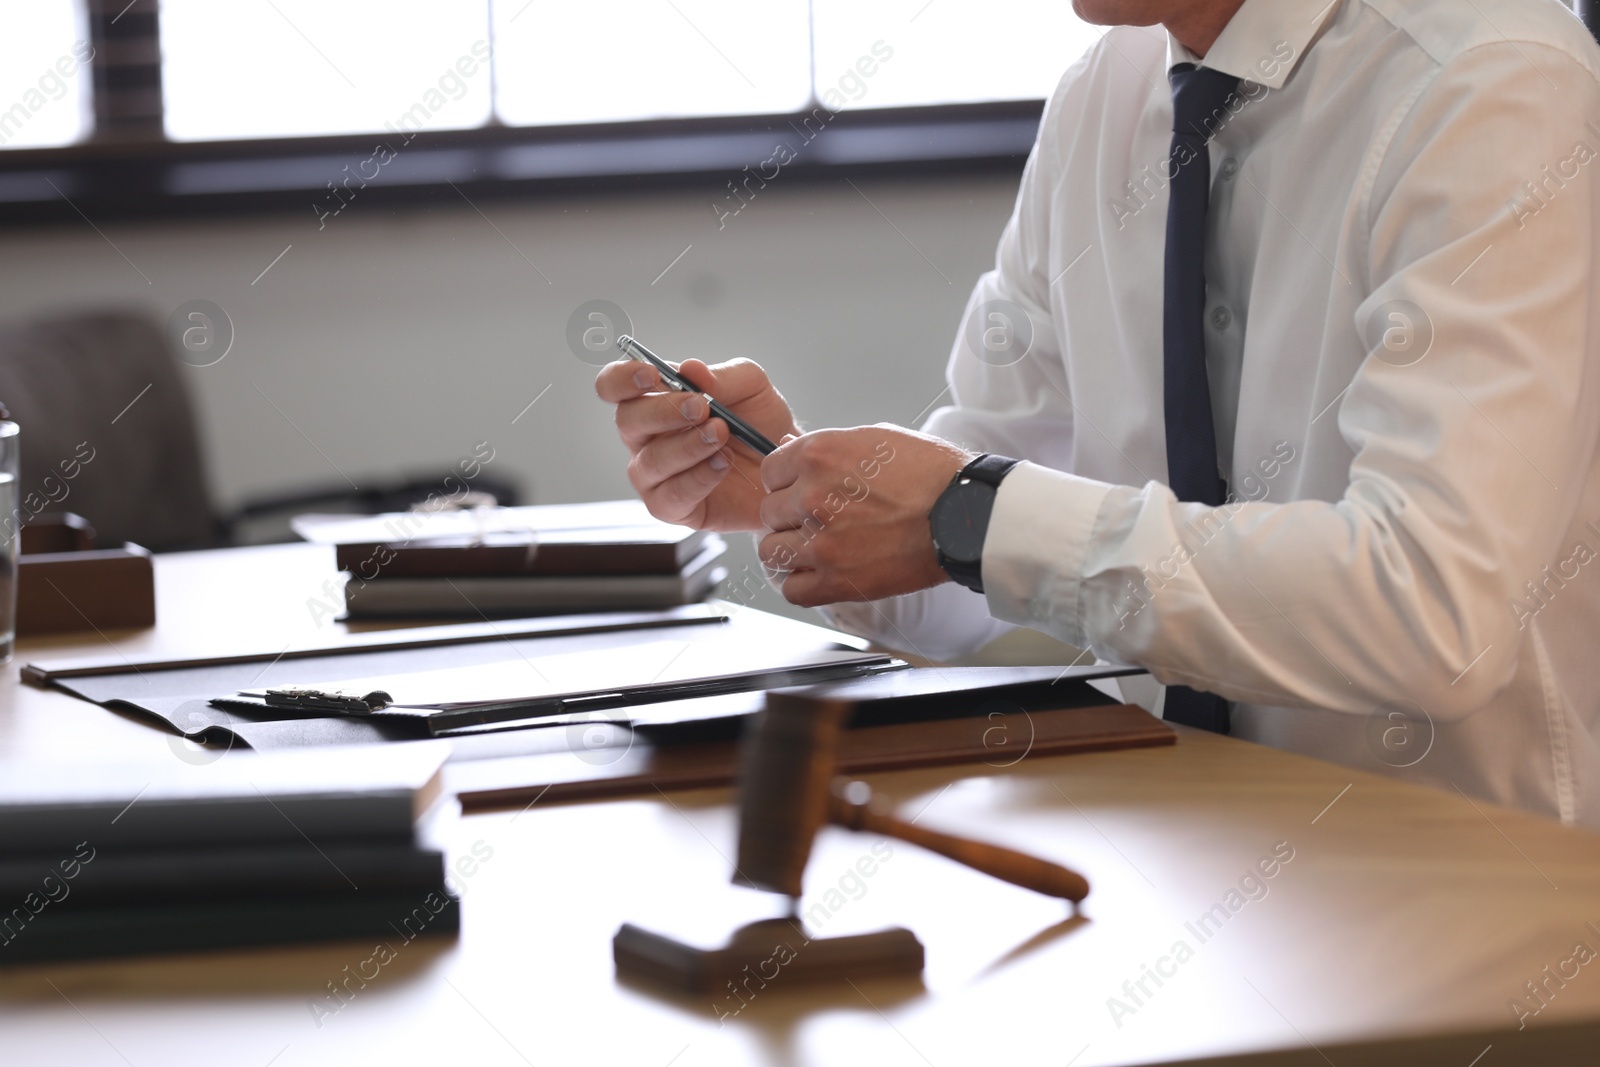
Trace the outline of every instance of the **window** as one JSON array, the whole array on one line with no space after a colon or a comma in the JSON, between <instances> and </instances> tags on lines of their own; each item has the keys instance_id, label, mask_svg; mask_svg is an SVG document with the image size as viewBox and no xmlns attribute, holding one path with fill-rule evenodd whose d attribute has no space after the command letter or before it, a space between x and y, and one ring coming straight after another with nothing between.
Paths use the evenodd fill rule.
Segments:
<instances>
[{"instance_id":1,"label":"window","mask_svg":"<svg viewBox=\"0 0 1600 1067\"><path fill-rule=\"evenodd\" d=\"M737 114L769 114L802 111L811 99L810 14L805 0L637 0L510 0L495 3L496 111L501 121L514 126Z\"/></svg>"},{"instance_id":2,"label":"window","mask_svg":"<svg viewBox=\"0 0 1600 1067\"><path fill-rule=\"evenodd\" d=\"M1076 19L1067 0L988 0L982 5L948 0L708 0L339 0L162 0L160 14L166 136L175 142L478 127L495 119L508 126L539 126L736 115L783 115L827 105L832 111L1044 98L1067 67L1101 32Z\"/></svg>"},{"instance_id":3,"label":"window","mask_svg":"<svg viewBox=\"0 0 1600 1067\"><path fill-rule=\"evenodd\" d=\"M816 89L820 100L833 88L844 109L896 107L1047 98L1066 68L1097 41L1103 30L1078 20L1067 0L986 0L981 4L932 0L812 0L815 23ZM888 62L879 62L884 51L892 53Z\"/></svg>"},{"instance_id":4,"label":"window","mask_svg":"<svg viewBox=\"0 0 1600 1067\"><path fill-rule=\"evenodd\" d=\"M366 200L434 200L516 189L572 190L627 186L642 178L723 189L732 176L773 157L775 138L799 139L786 172L819 176L868 171L1018 167L1036 135L1040 102L1101 31L1079 21L1064 0L569 0L11 0L0 46L0 147L21 150L0 153L0 222L69 219L91 204L96 218L186 213L203 203L224 210L304 210L348 176Z\"/></svg>"},{"instance_id":5,"label":"window","mask_svg":"<svg viewBox=\"0 0 1600 1067\"><path fill-rule=\"evenodd\" d=\"M5 32L0 35L0 148L8 149L66 145L84 138L91 126L88 58L93 54L77 5L70 0L31 0L7 5Z\"/></svg>"},{"instance_id":6,"label":"window","mask_svg":"<svg viewBox=\"0 0 1600 1067\"><path fill-rule=\"evenodd\" d=\"M491 113L490 35L485 4L448 0L162 0L160 14L165 129L168 139L183 141L375 132L387 129L457 129L481 126Z\"/></svg>"}]
</instances>

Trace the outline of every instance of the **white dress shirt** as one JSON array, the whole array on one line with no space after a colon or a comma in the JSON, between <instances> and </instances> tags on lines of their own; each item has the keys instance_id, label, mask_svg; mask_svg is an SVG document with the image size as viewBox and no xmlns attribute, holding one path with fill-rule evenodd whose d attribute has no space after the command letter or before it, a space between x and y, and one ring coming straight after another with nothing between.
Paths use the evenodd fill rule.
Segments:
<instances>
[{"instance_id":1,"label":"white dress shirt","mask_svg":"<svg viewBox=\"0 0 1600 1067\"><path fill-rule=\"evenodd\" d=\"M1220 117L1213 144L1205 343L1220 461L1233 501L1218 509L1177 501L1165 484L1162 285L1172 108L1168 67L1193 57L1160 30L1116 28L1066 74L1049 103L992 271L978 282L948 366L952 404L931 414L924 429L970 448L1024 458L999 491L982 560L987 599L950 584L894 600L831 609L840 626L934 658L966 652L1017 624L1234 701L1233 735L1600 826L1600 290L1595 268L1600 249L1600 49L1555 0L1247 0L1201 62L1243 79L1238 113ZM1005 330L1032 327L1031 347L1020 354Z\"/></svg>"}]
</instances>

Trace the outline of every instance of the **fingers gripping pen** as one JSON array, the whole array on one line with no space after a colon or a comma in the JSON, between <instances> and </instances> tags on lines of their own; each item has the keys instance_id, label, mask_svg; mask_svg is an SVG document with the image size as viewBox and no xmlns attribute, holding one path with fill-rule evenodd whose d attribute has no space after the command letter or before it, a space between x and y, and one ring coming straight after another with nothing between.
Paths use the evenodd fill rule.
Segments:
<instances>
[{"instance_id":1,"label":"fingers gripping pen","mask_svg":"<svg viewBox=\"0 0 1600 1067\"><path fill-rule=\"evenodd\" d=\"M718 401L706 394L686 379L673 367L629 335L621 335L616 344L630 359L650 365L657 371L668 388L675 391L697 393L705 397L711 414L726 421L732 435L758 454L764 456L776 450L777 446L753 427L732 413Z\"/></svg>"}]
</instances>

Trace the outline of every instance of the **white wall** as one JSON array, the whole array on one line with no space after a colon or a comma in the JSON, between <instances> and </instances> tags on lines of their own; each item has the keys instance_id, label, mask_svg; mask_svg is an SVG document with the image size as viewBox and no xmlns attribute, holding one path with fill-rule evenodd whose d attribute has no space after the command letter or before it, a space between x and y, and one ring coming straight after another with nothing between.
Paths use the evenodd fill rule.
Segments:
<instances>
[{"instance_id":1,"label":"white wall","mask_svg":"<svg viewBox=\"0 0 1600 1067\"><path fill-rule=\"evenodd\" d=\"M222 506L263 491L326 482L443 469L485 438L498 452L491 471L517 477L533 502L582 501L630 494L608 411L592 396L593 369L570 354L565 341L567 316L586 299L607 298L626 308L641 339L671 358L761 358L809 426L912 420L941 390L943 364L970 286L989 265L1015 190L1015 176L943 179L772 184L720 231L708 204L716 188L519 202L482 201L483 215L459 199L433 209L396 211L357 199L320 231L309 205L302 215L137 224L97 220L103 236L86 223L0 233L0 317L112 304L137 305L162 318L188 299L208 299L226 309L237 331L233 349L217 366L185 369L200 412L214 496ZM289 252L254 285L251 280L290 244ZM513 425L512 420L548 384L549 392ZM688 244L693 246L657 283L651 282Z\"/></svg>"}]
</instances>

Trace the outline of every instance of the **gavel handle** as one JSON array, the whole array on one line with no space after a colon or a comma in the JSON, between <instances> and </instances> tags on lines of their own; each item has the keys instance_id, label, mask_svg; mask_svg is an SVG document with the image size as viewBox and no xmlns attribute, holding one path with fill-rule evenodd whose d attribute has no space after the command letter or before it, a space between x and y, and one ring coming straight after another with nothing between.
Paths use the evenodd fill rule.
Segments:
<instances>
[{"instance_id":1,"label":"gavel handle","mask_svg":"<svg viewBox=\"0 0 1600 1067\"><path fill-rule=\"evenodd\" d=\"M1047 895L1080 902L1089 894L1089 883L1080 874L1048 861L1007 848L926 829L834 794L830 798L829 817L831 822L854 830L874 832L918 845L967 866L1016 885Z\"/></svg>"}]
</instances>

